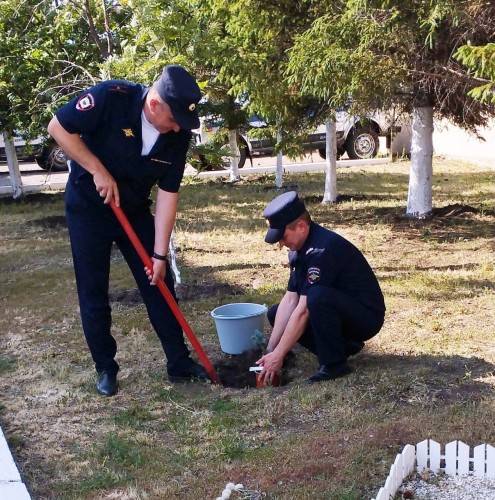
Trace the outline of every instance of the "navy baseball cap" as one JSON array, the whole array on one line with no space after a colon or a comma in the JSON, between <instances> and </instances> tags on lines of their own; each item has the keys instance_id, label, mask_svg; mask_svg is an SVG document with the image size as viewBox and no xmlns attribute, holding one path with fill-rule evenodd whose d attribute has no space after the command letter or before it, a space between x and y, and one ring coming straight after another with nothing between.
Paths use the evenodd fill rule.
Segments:
<instances>
[{"instance_id":1,"label":"navy baseball cap","mask_svg":"<svg viewBox=\"0 0 495 500\"><path fill-rule=\"evenodd\" d=\"M267 220L269 227L265 237L265 242L272 244L279 242L282 238L285 232L286 226L300 217L305 211L305 205L299 198L297 192L293 191L289 191L275 198L265 209L262 216Z\"/></svg>"},{"instance_id":2,"label":"navy baseball cap","mask_svg":"<svg viewBox=\"0 0 495 500\"><path fill-rule=\"evenodd\" d=\"M170 106L173 116L180 128L188 130L199 128L200 124L197 107L198 103L201 98L201 93L198 85L193 76L182 67L177 65L170 65L165 67L156 85L157 91L162 100Z\"/></svg>"}]
</instances>

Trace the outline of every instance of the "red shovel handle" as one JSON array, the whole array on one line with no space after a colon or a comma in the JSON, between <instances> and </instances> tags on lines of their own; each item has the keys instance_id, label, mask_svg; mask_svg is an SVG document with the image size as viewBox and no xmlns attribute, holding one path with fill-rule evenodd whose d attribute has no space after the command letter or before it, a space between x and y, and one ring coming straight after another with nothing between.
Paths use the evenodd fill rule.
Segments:
<instances>
[{"instance_id":1,"label":"red shovel handle","mask_svg":"<svg viewBox=\"0 0 495 500\"><path fill-rule=\"evenodd\" d=\"M189 340L210 378L213 383L219 384L218 376L213 366L196 337L169 290L163 280L158 280L157 286ZM115 215L119 221L132 244L146 267L151 270L153 269L153 263L151 259L140 241L121 208L116 206L115 202L112 198L110 205Z\"/></svg>"}]
</instances>

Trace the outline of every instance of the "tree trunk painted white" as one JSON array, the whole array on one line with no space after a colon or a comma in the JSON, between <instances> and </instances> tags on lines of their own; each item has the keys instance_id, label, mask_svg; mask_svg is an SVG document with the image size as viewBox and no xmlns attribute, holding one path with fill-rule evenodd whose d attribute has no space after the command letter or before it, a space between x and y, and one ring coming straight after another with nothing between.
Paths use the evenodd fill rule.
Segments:
<instances>
[{"instance_id":1,"label":"tree trunk painted white","mask_svg":"<svg viewBox=\"0 0 495 500\"><path fill-rule=\"evenodd\" d=\"M325 122L326 128L326 154L325 177L325 185L323 199L323 203L335 203L337 200L337 186L336 159L337 155L336 132L336 125L335 120L328 120Z\"/></svg>"},{"instance_id":2,"label":"tree trunk painted white","mask_svg":"<svg viewBox=\"0 0 495 500\"><path fill-rule=\"evenodd\" d=\"M23 191L22 182L17 156L15 151L15 147L13 139L7 133L3 132L4 143L7 162L12 188L12 192L14 200L15 199L22 197L24 193Z\"/></svg>"},{"instance_id":3,"label":"tree trunk painted white","mask_svg":"<svg viewBox=\"0 0 495 500\"><path fill-rule=\"evenodd\" d=\"M433 138L433 107L413 107L411 150L411 160L408 195L406 215L417 218L426 218L432 216L432 174Z\"/></svg>"},{"instance_id":4,"label":"tree trunk painted white","mask_svg":"<svg viewBox=\"0 0 495 500\"><path fill-rule=\"evenodd\" d=\"M229 140L230 162L230 182L235 182L240 179L238 166L240 154L238 149L237 140L237 131L234 129L229 129Z\"/></svg>"},{"instance_id":5,"label":"tree trunk painted white","mask_svg":"<svg viewBox=\"0 0 495 500\"><path fill-rule=\"evenodd\" d=\"M277 155L276 164L276 176L275 183L276 189L281 189L283 185L283 154L281 150ZM281 133L277 131L277 143L281 141L282 137Z\"/></svg>"}]
</instances>

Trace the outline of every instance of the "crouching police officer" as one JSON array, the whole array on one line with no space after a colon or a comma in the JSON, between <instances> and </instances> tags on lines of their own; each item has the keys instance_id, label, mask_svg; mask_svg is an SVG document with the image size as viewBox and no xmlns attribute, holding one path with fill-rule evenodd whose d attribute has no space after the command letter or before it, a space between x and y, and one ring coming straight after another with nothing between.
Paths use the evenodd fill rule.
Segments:
<instances>
[{"instance_id":1,"label":"crouching police officer","mask_svg":"<svg viewBox=\"0 0 495 500\"><path fill-rule=\"evenodd\" d=\"M171 382L194 379L207 380L207 374L203 367L191 359L178 321L155 285L162 278L175 299L174 285L167 257L169 242L176 215L179 188L183 175L192 129L199 127L197 108L201 95L195 79L181 66L167 66L152 88L121 80L106 81L93 86L58 110L48 126L48 131L71 159L71 169L65 195L66 215L74 264L83 330L98 374L97 391L104 396L113 396L118 391L117 376L119 366L115 359L117 344L111 333L111 312L108 295L111 248L116 243L133 274L147 309L151 323L160 340L166 355L168 376ZM152 258L153 269L143 270L142 262L109 206L112 199L122 208L146 250ZM158 183L155 217L151 213L151 189Z\"/></svg>"},{"instance_id":2,"label":"crouching police officer","mask_svg":"<svg viewBox=\"0 0 495 500\"><path fill-rule=\"evenodd\" d=\"M265 239L270 244L278 243L289 248L290 275L287 290L280 303L269 309L268 318L273 328L267 348L267 353L257 363L263 367L261 378L269 380L281 369L285 355L297 342L318 356L319 370L306 381L311 384L344 376L353 371L346 359L362 350L365 341L377 334L383 325L385 312L384 298L377 280L367 261L359 250L343 237L313 222L303 203L296 192L292 191L280 195L267 206L263 214L269 226Z\"/></svg>"}]
</instances>

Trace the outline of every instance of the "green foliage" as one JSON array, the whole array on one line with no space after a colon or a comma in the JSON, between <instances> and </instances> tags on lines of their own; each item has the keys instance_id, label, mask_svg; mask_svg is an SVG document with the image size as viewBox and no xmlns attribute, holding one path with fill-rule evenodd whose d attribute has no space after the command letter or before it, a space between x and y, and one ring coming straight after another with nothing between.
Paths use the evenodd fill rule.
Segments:
<instances>
[{"instance_id":1,"label":"green foliage","mask_svg":"<svg viewBox=\"0 0 495 500\"><path fill-rule=\"evenodd\" d=\"M471 90L469 95L483 102L489 101L495 103L495 43L489 43L483 46L473 46L469 44L460 47L454 55L454 58L458 60L468 68L475 78L485 78L491 81L475 87Z\"/></svg>"},{"instance_id":2,"label":"green foliage","mask_svg":"<svg viewBox=\"0 0 495 500\"><path fill-rule=\"evenodd\" d=\"M105 76L99 69L102 62L121 51L120 45L124 37L128 35L130 28L126 26L129 12L114 3L92 2L81 4L74 2L54 3L50 0L16 2L12 0L5 0L0 3L0 55L2 62L0 69L0 129L12 133L16 130L26 131L26 136L31 138L42 133L54 110L72 95Z\"/></svg>"},{"instance_id":3,"label":"green foliage","mask_svg":"<svg viewBox=\"0 0 495 500\"><path fill-rule=\"evenodd\" d=\"M0 374L5 373L7 373L15 370L16 368L16 360L12 358L8 358L1 356L0 357Z\"/></svg>"},{"instance_id":4,"label":"green foliage","mask_svg":"<svg viewBox=\"0 0 495 500\"><path fill-rule=\"evenodd\" d=\"M188 163L200 172L208 168L220 169L228 167L230 159L233 155L228 145L219 138L219 140L214 140L198 145L191 146L188 155Z\"/></svg>"},{"instance_id":5,"label":"green foliage","mask_svg":"<svg viewBox=\"0 0 495 500\"><path fill-rule=\"evenodd\" d=\"M78 484L70 484L67 489L69 493L84 493L89 491L107 488L118 484L125 478L125 474L119 474L110 470L104 469L97 470L89 477L84 479Z\"/></svg>"},{"instance_id":6,"label":"green foliage","mask_svg":"<svg viewBox=\"0 0 495 500\"><path fill-rule=\"evenodd\" d=\"M143 458L139 446L134 442L117 436L112 433L108 435L105 445L101 452L103 457L107 457L112 462L122 467L137 466L143 463Z\"/></svg>"},{"instance_id":7,"label":"green foliage","mask_svg":"<svg viewBox=\"0 0 495 500\"><path fill-rule=\"evenodd\" d=\"M152 406L146 406L136 405L132 407L118 412L117 412L114 418L116 424L123 427L139 428L143 423L148 421L152 418L151 414Z\"/></svg>"},{"instance_id":8,"label":"green foliage","mask_svg":"<svg viewBox=\"0 0 495 500\"><path fill-rule=\"evenodd\" d=\"M404 73L400 66L385 52L385 39L389 48L395 47L399 42L389 16L377 16L373 10L364 10L360 15L352 8L345 11L337 10L325 14L315 20L310 29L295 37L294 45L290 50L290 58L286 74L289 83L297 87L300 93L313 95L334 107L341 106L346 103L351 95L355 107L375 107L389 97L393 90L404 77Z\"/></svg>"}]
</instances>

